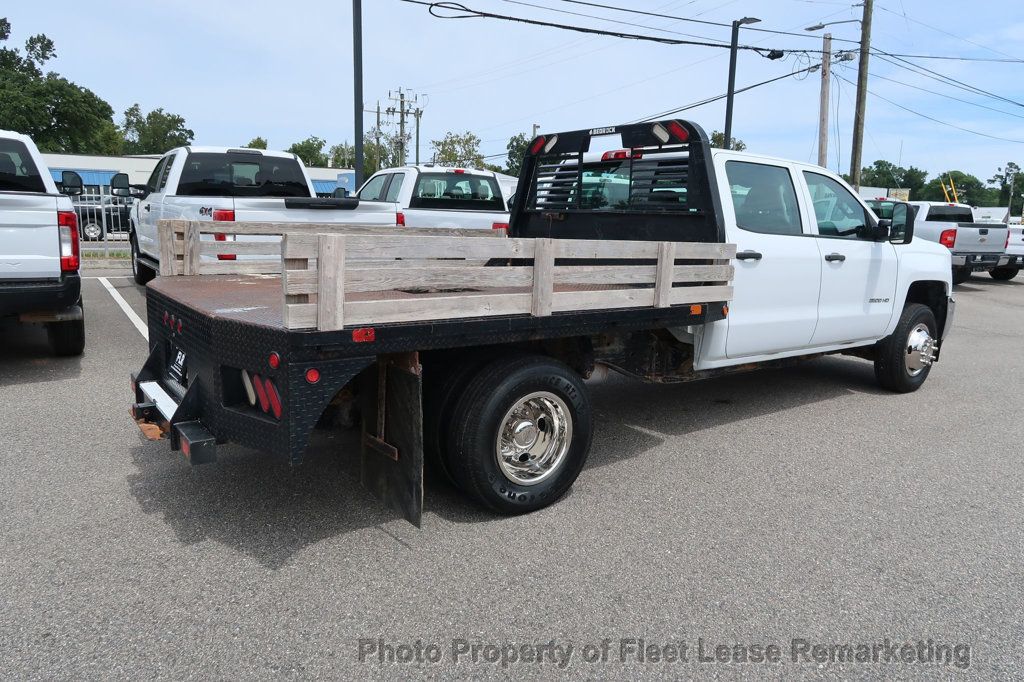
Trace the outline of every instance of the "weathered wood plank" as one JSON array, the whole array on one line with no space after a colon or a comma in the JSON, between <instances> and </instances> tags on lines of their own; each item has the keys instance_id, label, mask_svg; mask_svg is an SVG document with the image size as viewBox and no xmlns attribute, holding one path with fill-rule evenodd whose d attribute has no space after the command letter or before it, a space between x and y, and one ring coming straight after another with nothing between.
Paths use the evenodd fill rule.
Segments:
<instances>
[{"instance_id":1,"label":"weathered wood plank","mask_svg":"<svg viewBox=\"0 0 1024 682\"><path fill-rule=\"evenodd\" d=\"M209 275L238 274L277 274L281 272L281 264L279 260L272 261L200 261L199 266L199 271L194 274Z\"/></svg>"},{"instance_id":2,"label":"weathered wood plank","mask_svg":"<svg viewBox=\"0 0 1024 682\"><path fill-rule=\"evenodd\" d=\"M308 294L316 294L319 286L319 280L317 270L313 269L307 270L285 270L285 296Z\"/></svg>"},{"instance_id":3,"label":"weathered wood plank","mask_svg":"<svg viewBox=\"0 0 1024 682\"><path fill-rule=\"evenodd\" d=\"M717 301L730 301L733 296L733 287L729 285L720 285L718 286L708 286L678 287L672 289L671 300L673 305L692 303L703 303Z\"/></svg>"},{"instance_id":4,"label":"weathered wood plank","mask_svg":"<svg viewBox=\"0 0 1024 682\"><path fill-rule=\"evenodd\" d=\"M187 226L185 232L185 249L182 274L187 276L199 274L200 254L200 233L197 221L190 221Z\"/></svg>"},{"instance_id":5,"label":"weathered wood plank","mask_svg":"<svg viewBox=\"0 0 1024 682\"><path fill-rule=\"evenodd\" d=\"M331 331L341 329L344 325L345 287L345 249L346 235L320 234L319 239L318 266L319 282L317 308L317 328L322 331Z\"/></svg>"},{"instance_id":6,"label":"weathered wood plank","mask_svg":"<svg viewBox=\"0 0 1024 682\"><path fill-rule=\"evenodd\" d=\"M670 295L673 283L673 274L675 258L675 250L676 244L672 242L660 242L659 247L655 288L655 297L654 306L659 307L668 307L670 303Z\"/></svg>"},{"instance_id":7,"label":"weathered wood plank","mask_svg":"<svg viewBox=\"0 0 1024 682\"><path fill-rule=\"evenodd\" d=\"M363 261L349 259L346 271L345 292L383 291L397 289L437 289L503 287L528 287L532 285L532 266L500 267L482 267L482 265L453 267L445 261L434 261L447 264L441 267L419 265L415 267L395 266L407 261L390 262L387 266L364 267Z\"/></svg>"},{"instance_id":8,"label":"weathered wood plank","mask_svg":"<svg viewBox=\"0 0 1024 682\"><path fill-rule=\"evenodd\" d=\"M555 284L651 284L656 281L657 265L632 265L594 266L587 265L555 266ZM672 270L672 282L728 281L733 278L734 270L732 265L677 265Z\"/></svg>"},{"instance_id":9,"label":"weathered wood plank","mask_svg":"<svg viewBox=\"0 0 1024 682\"><path fill-rule=\"evenodd\" d=\"M498 315L530 313L533 295L529 293L505 294L479 294L473 293L438 297L425 296L408 299L357 301L347 301L345 311L347 325L354 325L456 318L466 318Z\"/></svg>"},{"instance_id":10,"label":"weathered wood plank","mask_svg":"<svg viewBox=\"0 0 1024 682\"><path fill-rule=\"evenodd\" d=\"M412 235L394 236L390 235L378 236L351 236L346 245L346 252L349 259L358 258L473 258L478 259L501 258L533 258L535 239L469 239L462 237L421 236L417 229Z\"/></svg>"},{"instance_id":11,"label":"weathered wood plank","mask_svg":"<svg viewBox=\"0 0 1024 682\"><path fill-rule=\"evenodd\" d=\"M288 259L299 259L316 258L319 247L318 234L288 233L283 240L281 247L281 253L283 258Z\"/></svg>"},{"instance_id":12,"label":"weathered wood plank","mask_svg":"<svg viewBox=\"0 0 1024 682\"><path fill-rule=\"evenodd\" d=\"M284 305L284 326L288 329L315 329L317 325L317 304L313 303L293 303Z\"/></svg>"},{"instance_id":13,"label":"weathered wood plank","mask_svg":"<svg viewBox=\"0 0 1024 682\"><path fill-rule=\"evenodd\" d=\"M252 255L269 256L279 260L281 253L281 241L227 241L221 242L217 241L201 240L200 251L202 255L234 254L239 255Z\"/></svg>"},{"instance_id":14,"label":"weathered wood plank","mask_svg":"<svg viewBox=\"0 0 1024 682\"><path fill-rule=\"evenodd\" d=\"M552 311L552 298L554 283L554 271L555 241L549 238L538 238L536 244L533 272L532 302L531 311L534 316L550 316Z\"/></svg>"},{"instance_id":15,"label":"weathered wood plank","mask_svg":"<svg viewBox=\"0 0 1024 682\"><path fill-rule=\"evenodd\" d=\"M552 306L554 311L569 311L626 308L653 306L655 292L654 288L636 288L632 289L622 289L591 291L580 291L554 292Z\"/></svg>"},{"instance_id":16,"label":"weathered wood plank","mask_svg":"<svg viewBox=\"0 0 1024 682\"><path fill-rule=\"evenodd\" d=\"M658 242L609 240L583 240L568 239L557 240L558 248L556 258L591 259L630 259L634 258L655 259L658 254ZM710 243L676 242L676 259L707 259L732 258L735 254L735 244Z\"/></svg>"},{"instance_id":17,"label":"weathered wood plank","mask_svg":"<svg viewBox=\"0 0 1024 682\"><path fill-rule=\"evenodd\" d=\"M160 269L160 276L172 276L176 274L176 261L174 224L168 222L161 222L158 226Z\"/></svg>"},{"instance_id":18,"label":"weathered wood plank","mask_svg":"<svg viewBox=\"0 0 1024 682\"><path fill-rule=\"evenodd\" d=\"M410 230L396 225L354 222L336 223L240 221L239 222L219 221L201 221L200 233L215 233L251 235L281 235L287 233L337 233L363 235L387 234L408 236L412 234L418 234L426 236L460 236L467 237L505 239L504 231L457 228L417 228ZM189 221L177 220L165 220L160 223L181 224L180 231L184 231L184 224Z\"/></svg>"}]
</instances>

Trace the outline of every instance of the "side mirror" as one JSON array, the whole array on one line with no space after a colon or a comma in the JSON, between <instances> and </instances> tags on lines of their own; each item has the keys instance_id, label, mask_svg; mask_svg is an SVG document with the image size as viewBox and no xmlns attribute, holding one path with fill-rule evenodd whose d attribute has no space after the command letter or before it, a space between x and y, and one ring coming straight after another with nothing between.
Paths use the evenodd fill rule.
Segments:
<instances>
[{"instance_id":1,"label":"side mirror","mask_svg":"<svg viewBox=\"0 0 1024 682\"><path fill-rule=\"evenodd\" d=\"M914 221L915 213L909 203L894 203L892 217L890 221L888 240L894 244L906 244L912 241L914 230Z\"/></svg>"},{"instance_id":2,"label":"side mirror","mask_svg":"<svg viewBox=\"0 0 1024 682\"><path fill-rule=\"evenodd\" d=\"M342 187L339 187L332 191L332 196L335 198L344 198L349 196L349 193L347 189Z\"/></svg>"},{"instance_id":3,"label":"side mirror","mask_svg":"<svg viewBox=\"0 0 1024 682\"><path fill-rule=\"evenodd\" d=\"M61 193L70 196L79 196L83 194L84 190L84 186L82 178L77 172L68 170L63 170L61 180Z\"/></svg>"},{"instance_id":4,"label":"side mirror","mask_svg":"<svg viewBox=\"0 0 1024 682\"><path fill-rule=\"evenodd\" d=\"M132 194L128 175L125 173L117 173L110 180L111 194L115 196L126 197L130 197Z\"/></svg>"}]
</instances>

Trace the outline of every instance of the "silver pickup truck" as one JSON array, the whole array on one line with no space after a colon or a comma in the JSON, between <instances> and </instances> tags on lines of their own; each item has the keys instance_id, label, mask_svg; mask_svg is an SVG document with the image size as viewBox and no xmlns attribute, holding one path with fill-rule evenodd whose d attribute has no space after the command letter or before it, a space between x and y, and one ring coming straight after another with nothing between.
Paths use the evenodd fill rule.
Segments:
<instances>
[{"instance_id":1,"label":"silver pickup truck","mask_svg":"<svg viewBox=\"0 0 1024 682\"><path fill-rule=\"evenodd\" d=\"M50 342L58 356L81 356L85 343L84 316L81 298L80 259L77 218L72 201L57 191L56 186L35 145L29 137L15 132L0 130L0 320L11 318L24 323L41 323L46 325ZM83 191L82 178L72 171L63 171L61 193L78 196Z\"/></svg>"},{"instance_id":2,"label":"silver pickup truck","mask_svg":"<svg viewBox=\"0 0 1024 682\"><path fill-rule=\"evenodd\" d=\"M909 202L915 211L915 236L940 243L950 249L952 257L953 283L957 285L968 280L974 271L990 271L997 267L1006 250L1008 233L1006 225L974 222L973 208L964 204L919 201Z\"/></svg>"}]
</instances>

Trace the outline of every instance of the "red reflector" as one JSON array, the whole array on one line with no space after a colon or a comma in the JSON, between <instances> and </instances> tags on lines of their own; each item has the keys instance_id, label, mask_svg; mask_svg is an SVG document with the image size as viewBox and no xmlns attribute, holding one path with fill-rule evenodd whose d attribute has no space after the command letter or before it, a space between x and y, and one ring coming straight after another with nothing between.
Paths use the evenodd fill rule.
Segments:
<instances>
[{"instance_id":1,"label":"red reflector","mask_svg":"<svg viewBox=\"0 0 1024 682\"><path fill-rule=\"evenodd\" d=\"M178 319L177 324L177 332L180 333L182 332L182 323L181 319Z\"/></svg>"},{"instance_id":2,"label":"red reflector","mask_svg":"<svg viewBox=\"0 0 1024 682\"><path fill-rule=\"evenodd\" d=\"M319 382L320 378L320 373L318 369L314 368L311 368L306 371L305 376L306 381L311 384L315 384Z\"/></svg>"},{"instance_id":3,"label":"red reflector","mask_svg":"<svg viewBox=\"0 0 1024 682\"><path fill-rule=\"evenodd\" d=\"M678 121L670 121L666 126L667 131L680 142L686 142L689 136L688 132L682 126Z\"/></svg>"},{"instance_id":4,"label":"red reflector","mask_svg":"<svg viewBox=\"0 0 1024 682\"><path fill-rule=\"evenodd\" d=\"M507 230L509 227L509 223L504 223L496 222L492 224L492 229L499 230L497 229L502 229Z\"/></svg>"},{"instance_id":5,"label":"red reflector","mask_svg":"<svg viewBox=\"0 0 1024 682\"><path fill-rule=\"evenodd\" d=\"M276 352L271 352L268 358L268 362L269 366L273 369L278 369L280 365L281 361L281 356Z\"/></svg>"},{"instance_id":6,"label":"red reflector","mask_svg":"<svg viewBox=\"0 0 1024 682\"><path fill-rule=\"evenodd\" d=\"M269 400L261 378L259 375L254 374L252 377L252 383L257 395L261 410L266 413L270 409Z\"/></svg>"},{"instance_id":7,"label":"red reflector","mask_svg":"<svg viewBox=\"0 0 1024 682\"><path fill-rule=\"evenodd\" d=\"M276 387L271 380L267 379L265 382L265 389L270 406L271 412L276 419L281 419L282 407L279 394L278 393Z\"/></svg>"},{"instance_id":8,"label":"red reflector","mask_svg":"<svg viewBox=\"0 0 1024 682\"><path fill-rule=\"evenodd\" d=\"M74 272L78 270L80 265L80 253L77 214L73 211L58 211L58 229L60 253L60 266L62 272Z\"/></svg>"},{"instance_id":9,"label":"red reflector","mask_svg":"<svg viewBox=\"0 0 1024 682\"><path fill-rule=\"evenodd\" d=\"M953 249L956 239L957 230L953 228L942 231L939 242L948 248Z\"/></svg>"},{"instance_id":10,"label":"red reflector","mask_svg":"<svg viewBox=\"0 0 1024 682\"><path fill-rule=\"evenodd\" d=\"M404 213L402 212L396 212L396 226L400 226L404 227L406 225Z\"/></svg>"},{"instance_id":11,"label":"red reflector","mask_svg":"<svg viewBox=\"0 0 1024 682\"><path fill-rule=\"evenodd\" d=\"M529 151L531 155L535 155L539 153L544 146L546 139L544 136L538 136L530 146Z\"/></svg>"},{"instance_id":12,"label":"red reflector","mask_svg":"<svg viewBox=\"0 0 1024 682\"><path fill-rule=\"evenodd\" d=\"M235 211L227 209L214 209L212 213L212 217L214 221L233 222L235 219Z\"/></svg>"},{"instance_id":13,"label":"red reflector","mask_svg":"<svg viewBox=\"0 0 1024 682\"><path fill-rule=\"evenodd\" d=\"M606 152L602 155L602 161L621 160L626 160L630 158L630 150L614 150Z\"/></svg>"},{"instance_id":14,"label":"red reflector","mask_svg":"<svg viewBox=\"0 0 1024 682\"><path fill-rule=\"evenodd\" d=\"M181 448L183 453L185 457L190 457L190 443L187 438L181 438L180 443L181 441Z\"/></svg>"},{"instance_id":15,"label":"red reflector","mask_svg":"<svg viewBox=\"0 0 1024 682\"><path fill-rule=\"evenodd\" d=\"M163 316L163 322L166 326L169 320L169 315L167 311L164 311Z\"/></svg>"},{"instance_id":16,"label":"red reflector","mask_svg":"<svg viewBox=\"0 0 1024 682\"><path fill-rule=\"evenodd\" d=\"M372 328L358 328L353 330L352 335L353 342L375 342L375 329L371 327Z\"/></svg>"}]
</instances>

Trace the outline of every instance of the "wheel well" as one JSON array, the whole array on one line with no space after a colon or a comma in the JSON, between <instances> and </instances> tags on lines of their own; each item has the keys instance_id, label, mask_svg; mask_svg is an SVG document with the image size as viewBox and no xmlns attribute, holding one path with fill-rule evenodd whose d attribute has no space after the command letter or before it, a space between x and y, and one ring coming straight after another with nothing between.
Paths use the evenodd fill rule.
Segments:
<instances>
[{"instance_id":1,"label":"wheel well","mask_svg":"<svg viewBox=\"0 0 1024 682\"><path fill-rule=\"evenodd\" d=\"M945 283L938 281L918 281L911 284L904 304L917 303L928 306L932 311L936 319L939 334L944 329L946 318L948 300Z\"/></svg>"}]
</instances>

